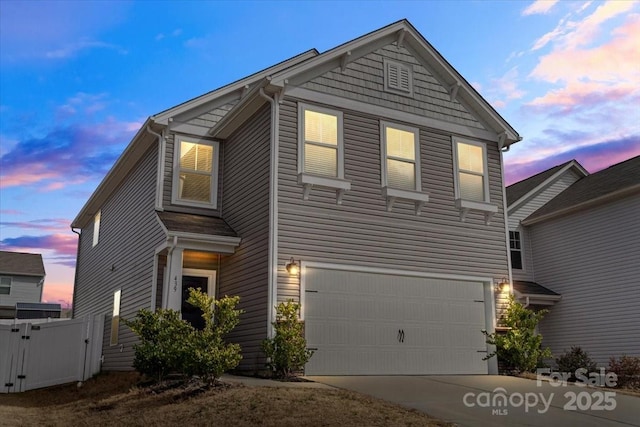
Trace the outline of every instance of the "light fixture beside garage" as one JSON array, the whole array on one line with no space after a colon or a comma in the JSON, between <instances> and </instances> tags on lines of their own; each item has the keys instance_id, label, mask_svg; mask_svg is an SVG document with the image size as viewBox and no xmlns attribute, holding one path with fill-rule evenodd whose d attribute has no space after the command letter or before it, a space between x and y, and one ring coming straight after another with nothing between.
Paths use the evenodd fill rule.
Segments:
<instances>
[{"instance_id":1,"label":"light fixture beside garage","mask_svg":"<svg viewBox=\"0 0 640 427\"><path fill-rule=\"evenodd\" d=\"M496 284L495 289L496 292L509 292L510 290L510 286L508 278L504 277L499 279L494 279L494 283Z\"/></svg>"},{"instance_id":2,"label":"light fixture beside garage","mask_svg":"<svg viewBox=\"0 0 640 427\"><path fill-rule=\"evenodd\" d=\"M299 264L292 257L285 267L290 276L296 276L299 274L300 270Z\"/></svg>"}]
</instances>

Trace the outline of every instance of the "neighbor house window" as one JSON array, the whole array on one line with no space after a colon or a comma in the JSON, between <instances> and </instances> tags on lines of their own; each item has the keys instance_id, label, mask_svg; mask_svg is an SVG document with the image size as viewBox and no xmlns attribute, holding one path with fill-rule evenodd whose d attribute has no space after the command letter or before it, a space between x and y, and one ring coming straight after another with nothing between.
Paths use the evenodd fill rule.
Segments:
<instances>
[{"instance_id":1,"label":"neighbor house window","mask_svg":"<svg viewBox=\"0 0 640 427\"><path fill-rule=\"evenodd\" d=\"M121 299L121 290L114 291L113 306L112 319L111 324L111 328L110 345L114 346L118 344L119 328L120 309Z\"/></svg>"},{"instance_id":2,"label":"neighbor house window","mask_svg":"<svg viewBox=\"0 0 640 427\"><path fill-rule=\"evenodd\" d=\"M219 144L214 141L207 141L177 137L175 149L173 202L188 205L210 207L215 207L217 203L217 185L219 149Z\"/></svg>"},{"instance_id":3,"label":"neighbor house window","mask_svg":"<svg viewBox=\"0 0 640 427\"><path fill-rule=\"evenodd\" d=\"M93 246L95 246L98 244L99 240L100 223L101 219L101 211L99 211L95 214L94 218L93 237Z\"/></svg>"},{"instance_id":4,"label":"neighbor house window","mask_svg":"<svg viewBox=\"0 0 640 427\"><path fill-rule=\"evenodd\" d=\"M511 260L511 265L513 269L522 269L522 250L521 237L520 232L516 231L509 231L510 252Z\"/></svg>"},{"instance_id":5,"label":"neighbor house window","mask_svg":"<svg viewBox=\"0 0 640 427\"><path fill-rule=\"evenodd\" d=\"M486 156L486 148L484 144L476 142L454 139L454 151L456 174L456 198L459 199L478 202L489 202L488 185L488 178Z\"/></svg>"},{"instance_id":6,"label":"neighbor house window","mask_svg":"<svg viewBox=\"0 0 640 427\"><path fill-rule=\"evenodd\" d=\"M11 288L12 280L10 277L0 277L0 295L10 295L11 291Z\"/></svg>"},{"instance_id":7,"label":"neighbor house window","mask_svg":"<svg viewBox=\"0 0 640 427\"><path fill-rule=\"evenodd\" d=\"M341 112L314 106L299 104L299 133L300 137L299 148L298 172L300 173L332 178L344 178L343 155L343 140L342 129L343 117Z\"/></svg>"},{"instance_id":8,"label":"neighbor house window","mask_svg":"<svg viewBox=\"0 0 640 427\"><path fill-rule=\"evenodd\" d=\"M381 122L382 181L382 186L398 189L414 191L421 191L420 166L420 155L419 146L418 129L406 126L384 122Z\"/></svg>"},{"instance_id":9,"label":"neighbor house window","mask_svg":"<svg viewBox=\"0 0 640 427\"><path fill-rule=\"evenodd\" d=\"M412 78L412 68L410 65L384 59L384 87L385 91L407 95L412 95L413 91Z\"/></svg>"}]
</instances>

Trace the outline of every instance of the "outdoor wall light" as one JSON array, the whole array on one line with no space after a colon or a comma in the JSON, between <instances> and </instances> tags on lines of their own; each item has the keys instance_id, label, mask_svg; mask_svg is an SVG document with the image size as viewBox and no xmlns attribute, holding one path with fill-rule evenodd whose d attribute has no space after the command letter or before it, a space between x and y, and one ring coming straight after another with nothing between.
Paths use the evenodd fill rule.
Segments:
<instances>
[{"instance_id":1,"label":"outdoor wall light","mask_svg":"<svg viewBox=\"0 0 640 427\"><path fill-rule=\"evenodd\" d=\"M509 280L505 277L503 277L503 278L495 280L496 284L495 289L498 292L508 292L510 291L510 287Z\"/></svg>"},{"instance_id":2,"label":"outdoor wall light","mask_svg":"<svg viewBox=\"0 0 640 427\"><path fill-rule=\"evenodd\" d=\"M296 276L299 274L300 270L299 265L292 257L285 267L289 275Z\"/></svg>"}]
</instances>

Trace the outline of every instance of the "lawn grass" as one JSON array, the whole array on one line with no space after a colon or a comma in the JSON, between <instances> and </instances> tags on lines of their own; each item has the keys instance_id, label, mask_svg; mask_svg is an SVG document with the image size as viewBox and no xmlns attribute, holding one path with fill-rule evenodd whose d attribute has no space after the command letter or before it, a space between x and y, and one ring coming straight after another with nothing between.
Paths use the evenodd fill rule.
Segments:
<instances>
[{"instance_id":1,"label":"lawn grass","mask_svg":"<svg viewBox=\"0 0 640 427\"><path fill-rule=\"evenodd\" d=\"M356 393L337 389L250 387L237 384L220 386L208 389L185 385L178 387L163 389L138 386L139 378L136 373L108 373L88 381L79 389L75 384L20 393L0 395L0 426L83 426L94 427L119 425L142 426L255 426L446 426L451 425L429 417L419 412Z\"/></svg>"}]
</instances>

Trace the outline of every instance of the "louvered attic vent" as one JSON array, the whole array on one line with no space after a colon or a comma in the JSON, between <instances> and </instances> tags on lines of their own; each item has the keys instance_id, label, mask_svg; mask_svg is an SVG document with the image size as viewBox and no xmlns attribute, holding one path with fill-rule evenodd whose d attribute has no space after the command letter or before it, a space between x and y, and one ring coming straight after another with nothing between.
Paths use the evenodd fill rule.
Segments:
<instances>
[{"instance_id":1,"label":"louvered attic vent","mask_svg":"<svg viewBox=\"0 0 640 427\"><path fill-rule=\"evenodd\" d=\"M412 71L410 66L397 62L388 60L384 60L384 66L385 72L384 81L385 91L411 96L413 94L412 79Z\"/></svg>"}]
</instances>

